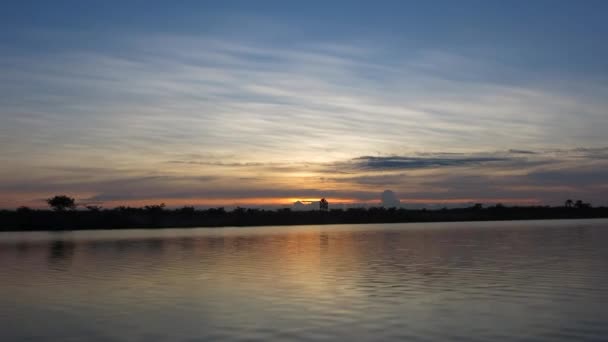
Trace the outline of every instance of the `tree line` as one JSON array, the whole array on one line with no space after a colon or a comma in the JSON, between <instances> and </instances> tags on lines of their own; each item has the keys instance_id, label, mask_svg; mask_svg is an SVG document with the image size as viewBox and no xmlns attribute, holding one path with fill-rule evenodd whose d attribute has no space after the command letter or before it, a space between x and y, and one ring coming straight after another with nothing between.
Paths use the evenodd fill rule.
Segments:
<instances>
[{"instance_id":1,"label":"tree line","mask_svg":"<svg viewBox=\"0 0 608 342\"><path fill-rule=\"evenodd\" d=\"M0 230L6 231L35 230L109 229L136 228L195 227L248 226L322 224L380 223L415 222L508 220L585 218L608 218L608 207L594 207L582 201L567 200L563 206L552 207L546 206L507 206L499 204L485 207L479 203L466 208L420 209L390 208L378 207L299 211L284 208L273 210L246 208L236 208L230 211L222 207L217 208L199 209L189 206L171 209L162 204L133 207L121 206L111 209L105 209L98 206L80 205L84 210L77 210L78 206L74 199L65 195L59 195L48 199L47 203L52 210L38 210L22 207L15 210L0 210Z\"/></svg>"}]
</instances>

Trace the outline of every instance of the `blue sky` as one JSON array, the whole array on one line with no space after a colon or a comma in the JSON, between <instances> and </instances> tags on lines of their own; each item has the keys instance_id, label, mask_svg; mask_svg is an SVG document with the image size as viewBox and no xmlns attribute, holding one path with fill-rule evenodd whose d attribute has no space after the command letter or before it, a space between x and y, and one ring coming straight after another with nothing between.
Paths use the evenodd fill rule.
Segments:
<instances>
[{"instance_id":1,"label":"blue sky","mask_svg":"<svg viewBox=\"0 0 608 342\"><path fill-rule=\"evenodd\" d=\"M394 190L404 203L436 205L473 202L560 203L571 196L607 205L608 175L604 172L608 158L608 48L604 41L608 32L607 5L604 1L470 1L304 2L266 1L102 2L7 2L0 16L0 159L8 161L0 171L0 206L41 205L42 199L59 192L75 195L82 203L157 203L215 205L273 205L326 196L334 203L376 203L383 189Z\"/></svg>"}]
</instances>

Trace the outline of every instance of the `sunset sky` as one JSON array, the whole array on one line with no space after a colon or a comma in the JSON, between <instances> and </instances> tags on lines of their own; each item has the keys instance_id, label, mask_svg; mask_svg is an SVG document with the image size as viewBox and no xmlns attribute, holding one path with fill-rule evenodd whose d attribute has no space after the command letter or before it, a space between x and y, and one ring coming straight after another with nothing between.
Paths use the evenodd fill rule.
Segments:
<instances>
[{"instance_id":1,"label":"sunset sky","mask_svg":"<svg viewBox=\"0 0 608 342\"><path fill-rule=\"evenodd\" d=\"M569 197L608 206L608 1L189 1L7 1L0 12L0 208L44 206L44 198L65 193L81 202L106 206L151 204L217 206L273 206L326 197L331 203L378 204L382 190L393 190L405 205L459 205L473 202L519 204L559 204Z\"/></svg>"}]
</instances>

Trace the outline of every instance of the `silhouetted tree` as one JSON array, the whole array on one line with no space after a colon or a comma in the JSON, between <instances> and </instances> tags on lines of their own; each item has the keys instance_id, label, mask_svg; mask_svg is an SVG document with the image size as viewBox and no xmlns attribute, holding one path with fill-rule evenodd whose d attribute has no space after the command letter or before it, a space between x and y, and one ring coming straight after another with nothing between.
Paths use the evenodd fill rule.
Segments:
<instances>
[{"instance_id":1,"label":"silhouetted tree","mask_svg":"<svg viewBox=\"0 0 608 342\"><path fill-rule=\"evenodd\" d=\"M148 205L144 206L144 210L148 212L156 213L161 212L164 210L165 206L164 202L159 205Z\"/></svg>"},{"instance_id":2,"label":"silhouetted tree","mask_svg":"<svg viewBox=\"0 0 608 342\"><path fill-rule=\"evenodd\" d=\"M324 198L322 198L319 203L321 212L322 211L328 211L329 207L329 205L328 201Z\"/></svg>"},{"instance_id":3,"label":"silhouetted tree","mask_svg":"<svg viewBox=\"0 0 608 342\"><path fill-rule=\"evenodd\" d=\"M26 206L21 206L17 208L16 212L19 213L29 213L33 211L32 209Z\"/></svg>"},{"instance_id":4,"label":"silhouetted tree","mask_svg":"<svg viewBox=\"0 0 608 342\"><path fill-rule=\"evenodd\" d=\"M565 206L566 208L570 208L572 207L574 202L572 201L574 200L568 199L565 202Z\"/></svg>"},{"instance_id":5,"label":"silhouetted tree","mask_svg":"<svg viewBox=\"0 0 608 342\"><path fill-rule=\"evenodd\" d=\"M53 197L46 200L46 201L51 208L56 211L62 211L66 209L75 209L76 207L75 199L67 196L65 195L58 195Z\"/></svg>"},{"instance_id":6,"label":"silhouetted tree","mask_svg":"<svg viewBox=\"0 0 608 342\"><path fill-rule=\"evenodd\" d=\"M210 208L206 210L206 213L211 216L222 216L226 214L226 211L224 207L219 207L217 208Z\"/></svg>"},{"instance_id":7,"label":"silhouetted tree","mask_svg":"<svg viewBox=\"0 0 608 342\"><path fill-rule=\"evenodd\" d=\"M183 214L190 215L195 213L195 208L192 206L184 206L184 207L177 209L176 208L176 212Z\"/></svg>"},{"instance_id":8,"label":"silhouetted tree","mask_svg":"<svg viewBox=\"0 0 608 342\"><path fill-rule=\"evenodd\" d=\"M241 207L237 207L233 209L233 213L237 215L242 215L246 213L246 209Z\"/></svg>"}]
</instances>

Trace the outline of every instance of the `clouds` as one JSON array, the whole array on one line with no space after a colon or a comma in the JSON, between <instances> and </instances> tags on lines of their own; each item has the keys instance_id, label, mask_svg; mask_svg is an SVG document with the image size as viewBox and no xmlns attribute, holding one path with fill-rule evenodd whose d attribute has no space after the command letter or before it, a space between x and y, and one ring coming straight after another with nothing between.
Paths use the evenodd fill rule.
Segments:
<instances>
[{"instance_id":1,"label":"clouds","mask_svg":"<svg viewBox=\"0 0 608 342\"><path fill-rule=\"evenodd\" d=\"M164 157L174 152L195 153L208 150L236 155L236 159L256 155L260 161L284 159L322 161L380 152L386 154L428 150L445 150L447 146L457 150L497 149L507 145L523 149L567 146L576 142L593 146L604 142L599 127L606 126L604 91L600 86L589 100L588 91L571 93L569 88L555 90L551 83L507 85L496 79L470 77L502 66L444 52L441 58L430 58L428 53L389 59L396 52L387 47L373 49L367 45L333 47L330 41L324 45L281 46L197 36L140 34L117 38L120 52L109 48L96 50L68 49L45 57L44 64L33 57L14 61L1 83L4 89L2 114L7 120L3 130L8 150L41 155L45 144L58 145L73 152L80 146L98 153L122 154L118 146L131 150L144 151L148 158ZM454 73L466 64L467 75ZM18 94L29 94L25 101L19 100ZM27 131L34 139L20 139ZM14 86L13 79L22 81Z\"/></svg>"},{"instance_id":2,"label":"clouds","mask_svg":"<svg viewBox=\"0 0 608 342\"><path fill-rule=\"evenodd\" d=\"M382 192L381 197L381 205L386 208L399 207L400 205L400 201L396 194L392 191L390 190L386 190Z\"/></svg>"},{"instance_id":3,"label":"clouds","mask_svg":"<svg viewBox=\"0 0 608 342\"><path fill-rule=\"evenodd\" d=\"M399 199L403 205L454 205L478 202L525 204L559 204L566 198L582 198L597 205L606 204L608 184L606 149L572 149L574 150L503 151L468 153L418 153L411 155L370 157L364 156L334 162L300 163L295 162L243 163L226 163L218 161L221 155L182 155L182 160L164 163L169 166L152 171L147 169L77 168L60 168L39 170L39 176L22 181L23 175L0 181L0 192L13 196L28 194L31 205L42 204L42 199L57 193L71 193L84 203L101 203L107 206L164 202L170 205L190 204L207 206L230 205L252 206L267 205L287 205L299 199L327 198L333 203L366 203L370 205L380 203L380 189L389 188L400 195L391 199L393 205Z\"/></svg>"},{"instance_id":4,"label":"clouds","mask_svg":"<svg viewBox=\"0 0 608 342\"><path fill-rule=\"evenodd\" d=\"M369 167L366 162L361 165L359 157L343 164L351 167L351 173L330 179L344 186L375 191L379 188L388 188L399 192L403 203L437 203L472 202L476 199L480 201L516 203L543 203L558 204L566 197L575 197L588 198L597 204L605 204L607 195L602 184L608 184L608 174L604 171L608 164L603 158L603 149L594 149L594 153L590 153L585 149L568 150L528 151L522 154L518 151L492 152L450 155L437 158L441 153L424 156L416 155L412 157L404 156L378 157L380 164ZM384 165L386 158L390 163Z\"/></svg>"},{"instance_id":5,"label":"clouds","mask_svg":"<svg viewBox=\"0 0 608 342\"><path fill-rule=\"evenodd\" d=\"M9 162L1 172L0 186L9 204L20 191L31 197L64 188L94 199L180 199L293 198L327 194L363 201L377 198L377 187L390 187L404 196L437 200L443 198L497 198L503 196L550 199L543 191L574 191L569 177L576 174L595 183L581 183L577 191L601 198L604 181L601 172L606 155L608 118L608 88L601 77L591 77L578 69L566 74L547 68L533 68L511 61L517 50L510 46L495 47L484 41L469 49L443 44L422 44L411 39L377 39L373 36L306 37L295 41L299 28L274 20L272 29L247 32L223 26L220 19L213 30L131 30L127 28L76 32L68 28L30 29L19 33L24 44L6 43L8 53L0 55L0 158ZM45 43L34 50L28 44ZM267 35L280 31L274 39Z\"/></svg>"},{"instance_id":6,"label":"clouds","mask_svg":"<svg viewBox=\"0 0 608 342\"><path fill-rule=\"evenodd\" d=\"M358 157L353 160L352 166L361 170L369 170L416 169L430 167L460 166L485 164L485 163L506 161L508 158L488 157L476 157L458 156L439 158L433 158L397 156L382 157L366 156Z\"/></svg>"}]
</instances>

